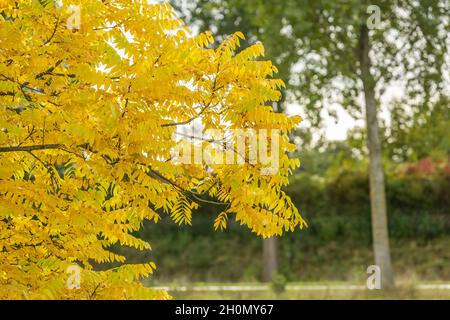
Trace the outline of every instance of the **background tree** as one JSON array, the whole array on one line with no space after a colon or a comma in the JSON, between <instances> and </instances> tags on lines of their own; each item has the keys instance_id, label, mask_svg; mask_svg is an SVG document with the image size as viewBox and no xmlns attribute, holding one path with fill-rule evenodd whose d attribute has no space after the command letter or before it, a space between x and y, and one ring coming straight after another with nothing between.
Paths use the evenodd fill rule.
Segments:
<instances>
[{"instance_id":1,"label":"background tree","mask_svg":"<svg viewBox=\"0 0 450 320\"><path fill-rule=\"evenodd\" d=\"M381 145L378 123L380 99L391 84L400 82L407 101L415 100L414 106L420 105L426 111L445 89L444 75L449 72L447 56L449 44L449 19L450 3L445 0L402 0L392 1L328 0L312 1L305 0L271 1L220 0L216 1L197 0L197 7L190 8L188 16L200 23L201 29L208 28L226 36L233 27L243 30L253 38L265 42L267 49L267 55L280 66L282 76L289 81L289 91L294 101L306 107L305 111L316 126L320 123L321 109L333 102L339 102L354 118L366 118L366 134L370 160L370 180L372 215L373 244L376 264L381 265L383 277L382 284L384 288L393 287L394 281L390 258ZM375 16L380 13L380 22Z\"/></svg>"},{"instance_id":2,"label":"background tree","mask_svg":"<svg viewBox=\"0 0 450 320\"><path fill-rule=\"evenodd\" d=\"M384 139L386 146L386 156L396 162L407 161L417 161L429 156L446 159L450 153L450 137L447 130L450 126L450 99L444 96L429 108L415 107L411 112L405 113L404 110L410 106L402 101L395 103L391 109L391 114L389 127L384 130Z\"/></svg>"},{"instance_id":3,"label":"background tree","mask_svg":"<svg viewBox=\"0 0 450 320\"><path fill-rule=\"evenodd\" d=\"M299 124L300 118L275 113L265 103L280 98L281 81L270 77L277 70L271 62L257 59L264 53L262 45L255 45L236 53L242 33L233 34L215 49L208 47L214 42L211 33L203 33L193 38L169 5L149 4L145 1L64 1L63 8L55 1L0 1L0 298L103 298L115 299L142 298L169 299L167 292L144 288L138 281L154 273L155 265L151 260L141 264L126 264L125 257L110 250L115 245L132 247L141 250L150 250L150 244L135 235L145 221L158 222L163 214L168 214L177 224L191 224L192 209L212 202L221 206L214 226L224 229L230 215L259 235L267 237L304 226L304 221L281 187L288 183L288 175L300 165L298 159L289 159L286 152L295 148L287 136ZM210 129L279 129L280 168L274 175L261 175L264 164L249 164L246 149L243 165L179 163L172 161L172 151L180 142L173 138L177 128L195 121ZM73 265L81 267L81 289L67 290L67 268ZM207 140L200 143L218 153L223 151L223 145ZM81 17L73 17L75 10L67 10L69 5L81 5ZM101 271L93 265L115 262L112 268ZM231 137L227 147L235 151L236 141ZM191 138L183 142L192 144Z\"/></svg>"}]
</instances>

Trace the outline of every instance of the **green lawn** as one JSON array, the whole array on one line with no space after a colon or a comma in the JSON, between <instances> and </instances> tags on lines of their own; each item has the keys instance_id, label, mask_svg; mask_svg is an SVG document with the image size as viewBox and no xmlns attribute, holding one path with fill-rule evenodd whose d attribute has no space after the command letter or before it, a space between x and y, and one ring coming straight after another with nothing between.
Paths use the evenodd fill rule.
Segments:
<instances>
[{"instance_id":1,"label":"green lawn","mask_svg":"<svg viewBox=\"0 0 450 320\"><path fill-rule=\"evenodd\" d=\"M268 286L257 283L200 283L185 285L169 286L169 292L174 298L179 300L188 299L212 299L219 300L236 299L241 300L250 299L293 299L297 300L314 299L450 299L450 289L448 283L446 288L442 287L436 288L425 288L418 284L405 284L399 285L397 289L389 291L381 290L367 290L361 285L356 285L342 282L338 283L290 283L284 292L277 294ZM432 283L435 284L443 284L441 283Z\"/></svg>"}]
</instances>

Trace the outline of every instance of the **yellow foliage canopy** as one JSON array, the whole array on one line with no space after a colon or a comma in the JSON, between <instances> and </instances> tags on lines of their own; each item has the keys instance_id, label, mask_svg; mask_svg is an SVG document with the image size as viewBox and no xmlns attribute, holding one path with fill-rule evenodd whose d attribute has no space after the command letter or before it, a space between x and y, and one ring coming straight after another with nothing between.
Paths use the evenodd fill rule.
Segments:
<instances>
[{"instance_id":1,"label":"yellow foliage canopy","mask_svg":"<svg viewBox=\"0 0 450 320\"><path fill-rule=\"evenodd\" d=\"M224 211L218 213L215 228L225 228L229 216L234 215L237 220L262 236L280 235L283 231L303 227L304 221L281 188L288 183L288 176L299 164L298 159L289 159L287 153L296 147L288 141L288 134L301 119L275 113L266 103L280 98L279 88L284 85L282 81L270 78L276 69L271 62L258 60L264 49L260 43L236 53L242 34L237 32L216 47L210 32L193 37L168 4L148 5L147 1L113 0L68 1L36 0L5 1L0 0L0 298L56 298L169 299L167 292L144 288L138 280L153 274L155 264L125 264L125 258L110 251L110 246L118 244L148 251L150 244L132 235L147 220L157 222L163 214L169 214L176 223L191 223L192 209L214 199L224 204ZM177 164L171 160L171 151L177 142L173 138L175 129L199 120L208 129L278 129L281 134L279 171L272 175L261 175L261 164ZM67 268L75 264L81 267L81 289L67 289ZM68 25L74 11L67 10L70 4L81 6L81 21L77 28ZM94 263L116 262L121 266L103 271L96 271Z\"/></svg>"}]
</instances>

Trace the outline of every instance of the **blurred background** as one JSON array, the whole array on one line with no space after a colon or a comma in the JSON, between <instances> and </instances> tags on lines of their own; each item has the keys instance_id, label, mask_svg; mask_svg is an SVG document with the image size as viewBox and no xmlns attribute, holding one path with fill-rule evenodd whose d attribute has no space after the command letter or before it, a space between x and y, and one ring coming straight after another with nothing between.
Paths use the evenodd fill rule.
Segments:
<instances>
[{"instance_id":1,"label":"blurred background","mask_svg":"<svg viewBox=\"0 0 450 320\"><path fill-rule=\"evenodd\" d=\"M247 38L242 47L262 40L266 51L265 57L273 61L279 68L278 76L288 84L281 101L273 105L276 111L300 115L305 119L292 139L300 146L295 154L302 162L300 170L293 175L287 191L310 226L306 229L285 234L280 238L263 240L231 220L225 232L213 232L213 222L220 208L202 206L193 217L193 226L177 226L169 219L146 225L139 235L154 244L153 249L145 254L119 249L135 262L151 259L160 267L147 285L167 287L175 298L359 298L386 297L425 298L450 298L450 99L449 36L450 2L437 0L378 1L344 0L209 0L180 1L170 1L195 34L210 29L219 41L235 31L242 31ZM397 291L380 293L365 290L367 266L374 264L369 183L369 156L364 106L369 93L361 75L361 25L367 30L372 88L378 111L378 127L384 171L390 248Z\"/></svg>"}]
</instances>

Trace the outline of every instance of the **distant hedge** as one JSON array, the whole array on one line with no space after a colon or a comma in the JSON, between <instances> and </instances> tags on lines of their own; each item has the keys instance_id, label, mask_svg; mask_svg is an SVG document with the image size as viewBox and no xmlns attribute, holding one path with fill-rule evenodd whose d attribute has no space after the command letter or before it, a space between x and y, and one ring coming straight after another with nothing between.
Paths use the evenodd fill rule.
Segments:
<instances>
[{"instance_id":1,"label":"distant hedge","mask_svg":"<svg viewBox=\"0 0 450 320\"><path fill-rule=\"evenodd\" d=\"M305 173L294 176L287 191L301 211L311 216L352 215L358 216L370 212L369 178L367 171L359 169L353 169L345 168L330 176L322 177ZM386 191L388 211L392 214L398 214L413 215L418 213L439 214L450 215L450 173L447 167L442 165L436 168L422 172L417 172L414 167L406 167L386 172Z\"/></svg>"},{"instance_id":2,"label":"distant hedge","mask_svg":"<svg viewBox=\"0 0 450 320\"><path fill-rule=\"evenodd\" d=\"M324 177L303 173L294 176L290 185L286 190L308 222L309 227L304 230L285 234L279 241L280 268L292 281L308 274L307 279L315 276L316 269L332 270L345 274L354 262L346 261L348 259L362 260L361 254L351 252L363 252L364 259L371 259L371 230L368 174L363 170L356 168L344 168ZM214 213L221 211L219 207L210 206L201 208L193 218L193 226L177 226L168 219L163 219L157 227L152 223L147 223L138 235L153 244L153 251L136 255L130 251L125 252L134 261L144 260L149 258L164 267L163 279L184 278L189 281L205 281L209 280L232 281L258 279L261 268L261 239L230 219L228 229L223 232L213 232ZM386 179L386 189L391 242L417 241L425 244L432 239L446 239L450 237L450 204L449 200L450 180L450 171L441 166L425 172L416 168L403 166L401 169L387 170Z\"/></svg>"}]
</instances>

